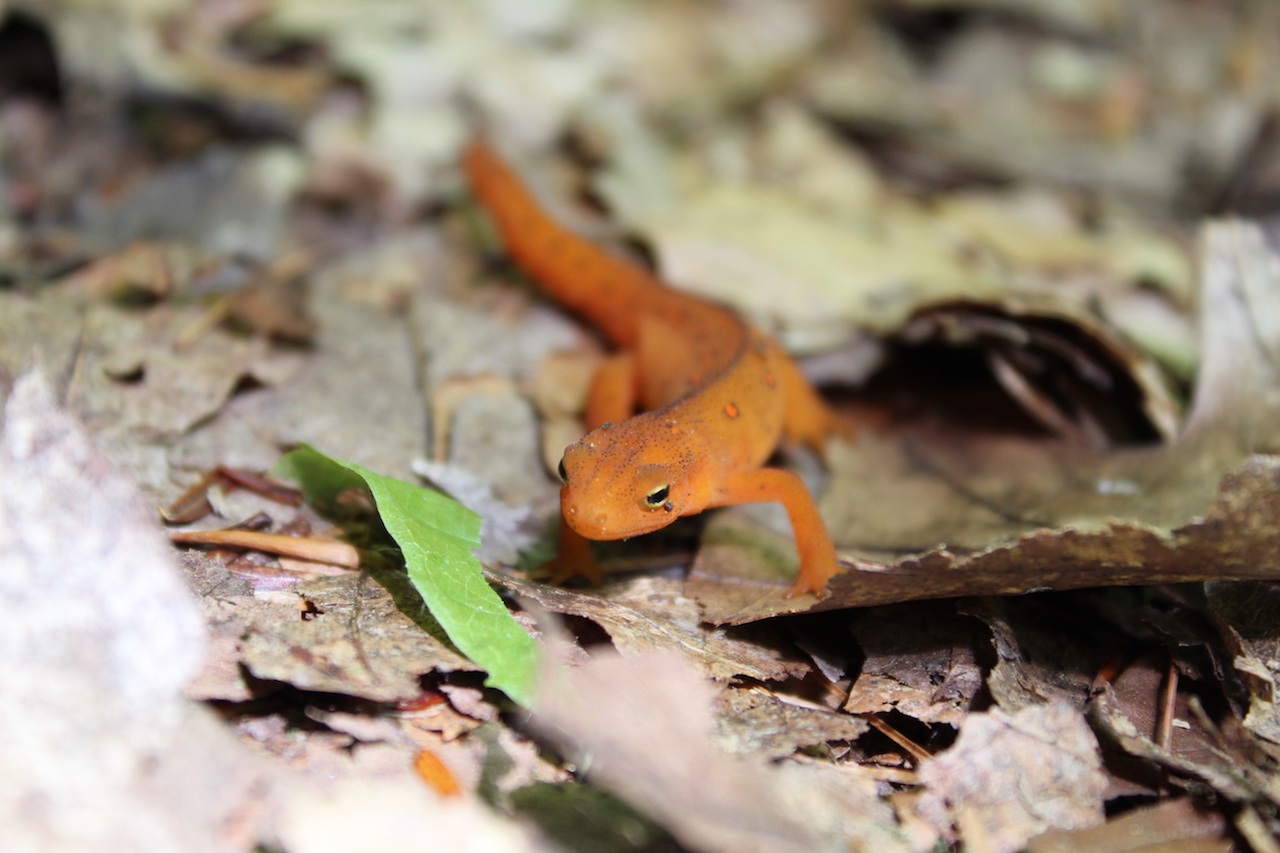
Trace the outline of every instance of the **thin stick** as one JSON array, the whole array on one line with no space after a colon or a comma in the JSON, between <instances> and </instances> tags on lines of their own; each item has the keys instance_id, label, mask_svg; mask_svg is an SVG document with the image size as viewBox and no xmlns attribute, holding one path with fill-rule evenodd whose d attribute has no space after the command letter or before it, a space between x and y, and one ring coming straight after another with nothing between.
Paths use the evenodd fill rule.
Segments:
<instances>
[{"instance_id":1,"label":"thin stick","mask_svg":"<svg viewBox=\"0 0 1280 853\"><path fill-rule=\"evenodd\" d=\"M171 533L171 540L176 543L235 547L258 550L299 559L331 564L353 569L358 568L360 563L358 550L347 543L242 530L223 530L219 531L187 531Z\"/></svg>"}]
</instances>

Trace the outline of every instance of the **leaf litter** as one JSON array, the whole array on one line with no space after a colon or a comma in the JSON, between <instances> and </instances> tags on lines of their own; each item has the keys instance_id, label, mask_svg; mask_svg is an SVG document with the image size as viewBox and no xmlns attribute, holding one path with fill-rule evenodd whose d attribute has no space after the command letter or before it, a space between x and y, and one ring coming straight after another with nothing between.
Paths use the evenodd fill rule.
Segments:
<instances>
[{"instance_id":1,"label":"leaf litter","mask_svg":"<svg viewBox=\"0 0 1280 853\"><path fill-rule=\"evenodd\" d=\"M351 10L280 1L259 12L68 7L48 14L69 83L59 114L0 85L6 202L0 206L0 371L6 391L36 353L69 408L158 508L219 465L262 471L299 441L386 476L424 475L484 516L480 560L522 636L572 636L542 690L579 682L578 693L520 715L447 639L384 552L367 552L362 570L328 577L250 553L229 566L187 558L211 650L186 694L216 710L193 728L164 728L193 666L128 713L155 734L182 730L181 744L153 750L172 799L214 778L222 795L192 812L111 801L92 841L178 813L229 849L416 849L424 836L451 847L765 849L1139 849L1124 838L1202 849L1266 849L1276 825L1275 629L1266 615L1275 569L1275 258L1260 231L1236 222L1207 228L1197 273L1184 239L1205 212L1267 210L1277 196L1267 157L1276 17L1264 4L1218 7L966 2L942 12L908 1L866 9L819 3L430 6L410 34L395 3ZM600 348L557 308L539 303L479 246L453 163L478 114L565 218L616 246L624 226L675 283L736 304L853 390L847 408L865 423L857 442L832 446L825 465L797 456L852 567L819 605L781 600L792 558L787 526L765 507L728 511L604 554L609 580L601 590L557 590L535 583L540 523L555 511L554 466L584 369L539 375L548 360L589 366ZM262 529L286 531L312 512L214 486L202 528L263 516ZM65 612L83 591L107 614L151 582L105 570L95 584L46 593ZM133 104L151 148L137 147L120 101L87 108L85 79L119 97L138 79L177 98ZM98 510L34 502L28 535ZM169 648L151 618L103 629L142 648ZM414 770L429 754L464 793L447 801ZM88 49L104 25L166 52ZM106 720L116 686L81 701L78 720ZM36 610L15 609L15 629L35 631ZM55 541L87 542L93 524L78 524ZM39 817L21 812L8 825L29 833ZM539 412L558 424L538 437Z\"/></svg>"},{"instance_id":2,"label":"leaf litter","mask_svg":"<svg viewBox=\"0 0 1280 853\"><path fill-rule=\"evenodd\" d=\"M1206 235L1204 343L1199 389L1182 435L1166 447L1096 452L1075 444L959 434L927 424L888 436L864 436L852 447L832 450L833 482L823 498L825 506L839 505L841 517L828 518L837 542L860 541L856 556L896 551L917 552L892 564L855 557L855 568L834 580L832 596L819 607L846 606L959 594L1000 594L1101 585L1211 580L1219 570L1235 578L1275 578L1275 516L1265 508L1275 495L1275 462L1269 455L1275 378L1268 329L1253 319L1270 317L1280 284L1260 229L1224 223ZM759 580L773 568L757 565L770 552L760 545L739 547L746 560L703 549L691 592L702 600L712 621L739 622L801 608L761 590ZM720 558L746 568L740 584L702 584L721 575L715 567ZM912 496L907 513L869 498L890 491ZM720 550L733 549L734 537L726 535Z\"/></svg>"}]
</instances>

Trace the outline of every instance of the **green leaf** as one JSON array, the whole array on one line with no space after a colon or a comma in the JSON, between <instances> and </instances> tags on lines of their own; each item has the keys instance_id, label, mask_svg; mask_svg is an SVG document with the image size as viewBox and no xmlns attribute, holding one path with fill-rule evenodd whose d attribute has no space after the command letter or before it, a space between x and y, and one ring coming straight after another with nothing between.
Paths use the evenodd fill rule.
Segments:
<instances>
[{"instance_id":1,"label":"green leaf","mask_svg":"<svg viewBox=\"0 0 1280 853\"><path fill-rule=\"evenodd\" d=\"M483 576L482 567L470 550L480 543L480 516L438 492L375 473L353 463L338 460L305 445L285 456L273 468L271 474L291 479L300 484L309 502L321 509L334 507L339 494L354 487L366 487L372 495L383 524L402 551L410 579L430 611L458 649L489 673L486 683L501 690L521 705L530 705L540 647L516 621Z\"/></svg>"}]
</instances>

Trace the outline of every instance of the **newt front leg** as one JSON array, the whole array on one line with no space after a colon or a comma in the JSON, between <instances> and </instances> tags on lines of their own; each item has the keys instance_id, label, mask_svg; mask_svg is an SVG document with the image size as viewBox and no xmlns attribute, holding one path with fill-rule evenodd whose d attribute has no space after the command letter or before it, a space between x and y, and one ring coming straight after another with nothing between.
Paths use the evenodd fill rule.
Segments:
<instances>
[{"instance_id":1,"label":"newt front leg","mask_svg":"<svg viewBox=\"0 0 1280 853\"><path fill-rule=\"evenodd\" d=\"M796 580L786 593L788 598L808 592L823 598L827 580L840 571L834 546L809 491L799 476L792 472L774 468L762 468L737 472L726 478L711 506L720 507L752 503L779 503L783 505L791 522L800 558L800 567Z\"/></svg>"},{"instance_id":2,"label":"newt front leg","mask_svg":"<svg viewBox=\"0 0 1280 853\"><path fill-rule=\"evenodd\" d=\"M541 569L550 572L549 584L560 585L575 577L584 577L594 586L600 586L603 581L603 572L591 551L590 542L571 528L562 513L559 522L559 536L556 556L542 564Z\"/></svg>"},{"instance_id":3,"label":"newt front leg","mask_svg":"<svg viewBox=\"0 0 1280 853\"><path fill-rule=\"evenodd\" d=\"M588 430L629 417L634 413L637 397L637 379L635 358L630 352L619 352L605 359L596 371L591 382L584 419ZM577 576L585 577L594 587L602 584L603 572L591 550L590 541L574 530L568 522L566 508L562 507L559 525L559 536L556 556L540 567L551 573L550 584L560 585ZM567 487L567 478L561 460L559 476Z\"/></svg>"}]
</instances>

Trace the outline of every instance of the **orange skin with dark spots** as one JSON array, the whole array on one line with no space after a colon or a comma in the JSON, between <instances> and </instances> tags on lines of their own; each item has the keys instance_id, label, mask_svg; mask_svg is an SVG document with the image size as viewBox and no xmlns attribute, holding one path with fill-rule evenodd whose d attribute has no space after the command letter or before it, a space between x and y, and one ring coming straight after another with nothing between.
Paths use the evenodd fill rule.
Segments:
<instances>
[{"instance_id":1,"label":"orange skin with dark spots","mask_svg":"<svg viewBox=\"0 0 1280 853\"><path fill-rule=\"evenodd\" d=\"M658 530L680 517L715 507L775 501L786 507L796 537L801 567L789 594L824 595L827 580L839 570L832 541L803 482L792 472L762 466L783 439L821 449L838 422L793 362L775 341L722 307L673 290L641 268L616 257L569 232L545 214L512 170L482 139L468 146L463 161L472 189L492 217L510 256L551 296L598 327L620 351L608 358L592 380L586 412L588 434L564 451L560 553L551 562L557 582L581 574L598 583L602 575L585 541L622 539Z\"/></svg>"}]
</instances>

